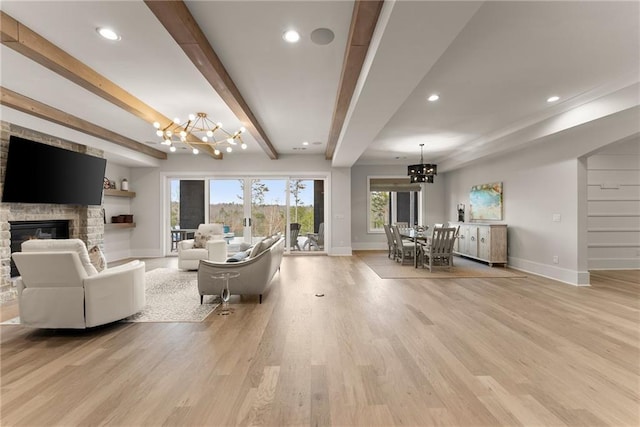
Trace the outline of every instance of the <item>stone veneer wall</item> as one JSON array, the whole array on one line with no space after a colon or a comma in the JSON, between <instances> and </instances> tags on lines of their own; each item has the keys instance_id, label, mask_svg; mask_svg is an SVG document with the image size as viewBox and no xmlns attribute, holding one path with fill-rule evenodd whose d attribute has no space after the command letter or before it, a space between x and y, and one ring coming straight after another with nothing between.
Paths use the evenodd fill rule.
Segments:
<instances>
[{"instance_id":1,"label":"stone veneer wall","mask_svg":"<svg viewBox=\"0 0 640 427\"><path fill-rule=\"evenodd\" d=\"M78 238L82 240L90 247L94 245L103 246L104 232L104 225L102 211L102 206L91 206L44 204L0 203L0 300L7 300L15 297L10 276L11 235L9 221L46 220L69 220L69 232L71 238ZM75 143L5 122L0 120L0 198L3 190L10 135L15 135L31 140L98 157L103 157L103 151ZM44 185L46 185L46 177L39 177ZM33 171L36 176L38 171Z\"/></svg>"}]
</instances>

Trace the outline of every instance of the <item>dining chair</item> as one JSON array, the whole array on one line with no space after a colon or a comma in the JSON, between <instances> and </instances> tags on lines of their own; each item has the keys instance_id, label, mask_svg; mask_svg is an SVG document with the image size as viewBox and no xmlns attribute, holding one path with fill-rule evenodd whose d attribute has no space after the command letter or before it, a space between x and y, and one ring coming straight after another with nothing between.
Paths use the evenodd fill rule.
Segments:
<instances>
[{"instance_id":1,"label":"dining chair","mask_svg":"<svg viewBox=\"0 0 640 427\"><path fill-rule=\"evenodd\" d=\"M388 257L394 259L395 261L396 255L396 244L394 236L390 225L386 224L384 224L384 228L387 239L388 249Z\"/></svg>"},{"instance_id":2,"label":"dining chair","mask_svg":"<svg viewBox=\"0 0 640 427\"><path fill-rule=\"evenodd\" d=\"M405 257L407 257L411 260L414 260L416 255L416 246L414 242L407 239L403 239L397 224L392 226L392 229L395 237L396 245L396 255L395 260L403 264L405 263Z\"/></svg>"},{"instance_id":3,"label":"dining chair","mask_svg":"<svg viewBox=\"0 0 640 427\"><path fill-rule=\"evenodd\" d=\"M456 234L458 229L455 227L434 227L431 238L427 243L421 246L422 267L427 267L430 271L437 266L446 266L450 272L453 265L453 244L457 236Z\"/></svg>"}]
</instances>

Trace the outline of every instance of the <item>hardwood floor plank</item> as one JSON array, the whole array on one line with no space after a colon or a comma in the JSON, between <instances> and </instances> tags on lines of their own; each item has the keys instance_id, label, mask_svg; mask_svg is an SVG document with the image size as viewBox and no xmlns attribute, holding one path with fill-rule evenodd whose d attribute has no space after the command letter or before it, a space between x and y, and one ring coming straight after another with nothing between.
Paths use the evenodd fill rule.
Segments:
<instances>
[{"instance_id":1,"label":"hardwood floor plank","mask_svg":"<svg viewBox=\"0 0 640 427\"><path fill-rule=\"evenodd\" d=\"M301 257L287 256L261 305L255 297L231 297L232 315L222 317L215 312L199 323L118 323L83 331L34 330L14 325L0 325L0 424L39 426L102 425L125 426L160 425L379 426L640 426L640 285L636 271L592 272L592 287L579 288L532 275L522 278L478 279L381 279L358 257ZM147 260L147 269L175 265L175 258Z\"/></svg>"}]
</instances>

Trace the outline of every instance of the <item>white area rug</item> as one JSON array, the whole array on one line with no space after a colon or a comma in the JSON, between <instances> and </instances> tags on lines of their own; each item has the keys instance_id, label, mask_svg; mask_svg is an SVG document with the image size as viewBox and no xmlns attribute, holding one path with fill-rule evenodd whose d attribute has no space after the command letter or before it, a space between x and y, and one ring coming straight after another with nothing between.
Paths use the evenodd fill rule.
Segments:
<instances>
[{"instance_id":1,"label":"white area rug","mask_svg":"<svg viewBox=\"0 0 640 427\"><path fill-rule=\"evenodd\" d=\"M197 272L191 271L184 271L168 268L157 268L146 273L145 277L146 285L146 306L142 311L123 320L129 322L202 322L219 304L219 296L204 296L204 303L200 305L200 297L197 287Z\"/></svg>"}]
</instances>

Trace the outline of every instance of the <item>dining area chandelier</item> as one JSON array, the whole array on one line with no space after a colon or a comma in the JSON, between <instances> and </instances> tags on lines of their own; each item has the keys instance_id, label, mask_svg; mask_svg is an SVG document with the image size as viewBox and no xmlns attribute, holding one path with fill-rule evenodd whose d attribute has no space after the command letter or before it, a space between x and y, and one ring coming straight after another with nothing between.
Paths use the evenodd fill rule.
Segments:
<instances>
[{"instance_id":1,"label":"dining area chandelier","mask_svg":"<svg viewBox=\"0 0 640 427\"><path fill-rule=\"evenodd\" d=\"M153 125L156 130L156 135L162 139L161 145L168 145L171 152L176 152L176 144L183 144L190 148L193 154L198 154L203 145L210 147L212 152L215 156L219 156L224 151L230 154L237 146L244 151L247 147L246 143L242 140L242 134L247 130L243 127L232 133L224 129L221 123L212 121L207 114L203 112L199 112L194 114L190 114L184 123L178 117L164 127L158 122L154 122Z\"/></svg>"},{"instance_id":2,"label":"dining area chandelier","mask_svg":"<svg viewBox=\"0 0 640 427\"><path fill-rule=\"evenodd\" d=\"M434 176L437 175L437 164L425 164L423 158L423 148L424 144L419 144L421 152L420 160L420 164L408 165L408 174L410 177L410 183L434 183Z\"/></svg>"}]
</instances>

